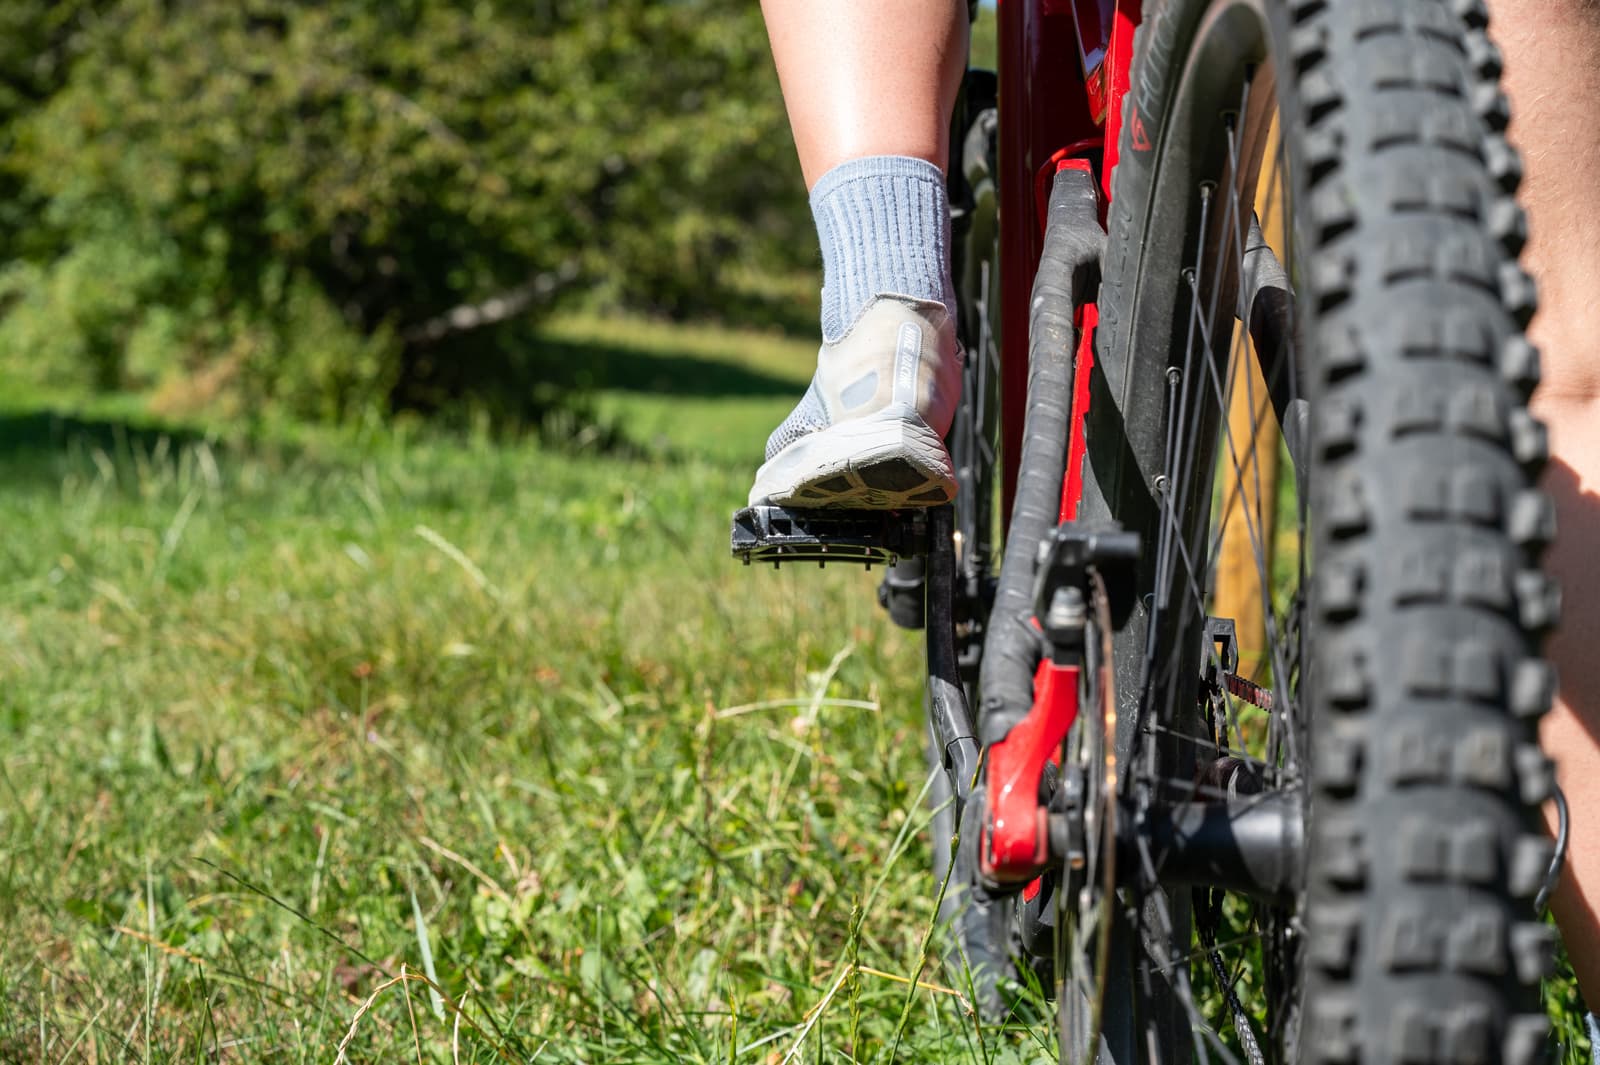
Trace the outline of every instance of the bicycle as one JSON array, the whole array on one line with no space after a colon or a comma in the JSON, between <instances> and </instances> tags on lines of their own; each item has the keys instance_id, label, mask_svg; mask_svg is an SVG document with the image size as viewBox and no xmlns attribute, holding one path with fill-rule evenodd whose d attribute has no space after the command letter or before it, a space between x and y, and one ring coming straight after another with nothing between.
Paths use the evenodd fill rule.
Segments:
<instances>
[{"instance_id":1,"label":"bicycle","mask_svg":"<svg viewBox=\"0 0 1600 1065\"><path fill-rule=\"evenodd\" d=\"M1535 918L1562 859L1534 815L1557 791L1532 727L1553 699L1554 675L1537 650L1559 602L1537 559L1555 531L1552 504L1534 486L1547 446L1525 404L1538 378L1538 354L1523 337L1536 297L1516 258L1526 237L1498 61L1481 0L1004 0L999 79L972 73L956 120L951 177L968 391L950 441L962 484L955 506L907 515L750 509L735 516L734 552L746 560L894 563L881 595L897 622L927 626L930 747L949 784L937 841L966 893L956 938L979 967L1033 966L1056 986L1063 1062L1201 1060L1470 1063L1535 1061L1549 1038L1536 987L1551 965L1554 932ZM997 494L1009 522L997 570L988 505ZM1217 567L1243 544L1244 567L1222 582ZM1260 615L1245 622L1215 610L1223 599ZM993 979L981 987L987 1008L1005 1008Z\"/></svg>"}]
</instances>

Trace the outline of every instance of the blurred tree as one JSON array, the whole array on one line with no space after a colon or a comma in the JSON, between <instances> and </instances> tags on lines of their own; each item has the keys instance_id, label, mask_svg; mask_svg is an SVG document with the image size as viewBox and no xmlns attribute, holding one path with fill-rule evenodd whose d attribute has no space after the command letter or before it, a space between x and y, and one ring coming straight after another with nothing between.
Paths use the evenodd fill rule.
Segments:
<instances>
[{"instance_id":1,"label":"blurred tree","mask_svg":"<svg viewBox=\"0 0 1600 1065\"><path fill-rule=\"evenodd\" d=\"M562 297L585 291L659 313L683 315L714 310L735 267L795 268L813 254L802 195L757 7L743 0L477 0L331 0L316 4L274 0L0 0L0 134L13 210L0 223L14 256L0 276L0 360L103 386L172 380L333 419L376 403L437 404L503 359L518 326Z\"/></svg>"}]
</instances>

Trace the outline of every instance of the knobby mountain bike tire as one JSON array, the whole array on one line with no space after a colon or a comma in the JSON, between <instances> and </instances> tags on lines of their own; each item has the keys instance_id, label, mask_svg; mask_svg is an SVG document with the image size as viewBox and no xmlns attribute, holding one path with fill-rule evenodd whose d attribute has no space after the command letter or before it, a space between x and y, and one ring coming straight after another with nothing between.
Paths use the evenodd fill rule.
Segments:
<instances>
[{"instance_id":1,"label":"knobby mountain bike tire","mask_svg":"<svg viewBox=\"0 0 1600 1065\"><path fill-rule=\"evenodd\" d=\"M1101 986L1062 987L1062 1061L1083 1061L1092 1037L1102 1060L1205 1059L1530 1065L1549 1040L1536 989L1551 962L1553 934L1532 912L1553 851L1536 820L1554 780L1534 734L1555 685L1537 643L1556 615L1557 593L1537 562L1554 529L1553 507L1534 484L1547 455L1543 430L1527 411L1539 359L1522 334L1535 308L1532 282L1516 265L1526 228L1514 198L1521 167L1505 136L1509 116L1482 0L1165 0L1140 27L1123 123L1100 298L1083 517L1118 520L1145 538L1140 604L1114 645L1121 789L1134 818L1173 793L1293 791L1308 844L1302 888L1290 899L1232 901L1166 880L1159 841L1144 840L1121 875L1115 943L1135 961ZM1281 516L1271 544L1251 526L1270 635L1259 675L1266 713L1201 688L1216 652L1204 627L1214 594L1218 512L1247 479L1258 423L1241 442L1226 423L1240 352L1260 367L1265 422L1284 433L1289 501L1255 499ZM1094 1032L1069 1006L1088 998L1106 1004Z\"/></svg>"}]
</instances>

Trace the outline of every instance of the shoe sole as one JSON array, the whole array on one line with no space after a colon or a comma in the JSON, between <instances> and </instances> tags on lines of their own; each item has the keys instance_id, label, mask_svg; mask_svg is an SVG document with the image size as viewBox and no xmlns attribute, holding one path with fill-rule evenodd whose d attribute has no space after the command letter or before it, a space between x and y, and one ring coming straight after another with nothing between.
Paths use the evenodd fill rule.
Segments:
<instances>
[{"instance_id":1,"label":"shoe sole","mask_svg":"<svg viewBox=\"0 0 1600 1065\"><path fill-rule=\"evenodd\" d=\"M749 503L812 508L895 509L929 507L951 502L957 491L952 461L939 435L909 407L890 407L876 414L829 427L796 440L759 469Z\"/></svg>"}]
</instances>

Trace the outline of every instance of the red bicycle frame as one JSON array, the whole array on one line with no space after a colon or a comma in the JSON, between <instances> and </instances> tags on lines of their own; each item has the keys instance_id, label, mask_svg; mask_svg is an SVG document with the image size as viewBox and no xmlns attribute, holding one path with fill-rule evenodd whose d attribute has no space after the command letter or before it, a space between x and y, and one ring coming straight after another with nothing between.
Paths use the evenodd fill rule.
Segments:
<instances>
[{"instance_id":1,"label":"red bicycle frame","mask_svg":"<svg viewBox=\"0 0 1600 1065\"><path fill-rule=\"evenodd\" d=\"M1141 18L1142 0L998 0L1000 121L1001 275L1004 282L1001 325L1003 466L1002 479L1005 514L1010 510L1026 400L1029 299L1043 241L1044 203L1039 194L1060 164L1072 159L1100 161L1102 205L1108 202L1121 132L1122 101L1128 89L1133 33ZM1014 210L1020 204L1034 204L1033 212Z\"/></svg>"},{"instance_id":2,"label":"red bicycle frame","mask_svg":"<svg viewBox=\"0 0 1600 1065\"><path fill-rule=\"evenodd\" d=\"M1016 485L1028 379L1029 303L1043 244L1048 188L1056 172L1066 169L1092 170L1098 161L1101 219L1105 218L1118 151L1134 33L1142 14L1142 0L998 0L1000 135L1001 400L1003 513L1009 514ZM988 751L988 825L980 856L985 874L997 880L1030 879L1048 859L1048 823L1037 798L1045 763L1055 757L1078 712L1079 668L1044 661L1035 677L1033 706L1026 718ZM1093 302L1075 310L1079 331L1070 437L1060 521L1076 519L1083 489L1084 436L1098 307Z\"/></svg>"}]
</instances>

